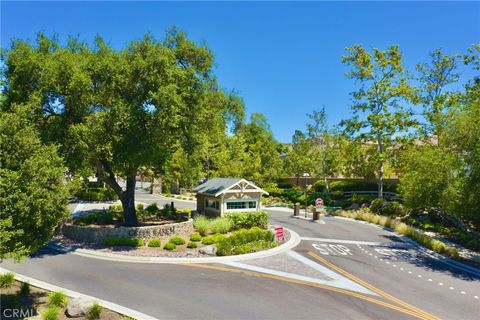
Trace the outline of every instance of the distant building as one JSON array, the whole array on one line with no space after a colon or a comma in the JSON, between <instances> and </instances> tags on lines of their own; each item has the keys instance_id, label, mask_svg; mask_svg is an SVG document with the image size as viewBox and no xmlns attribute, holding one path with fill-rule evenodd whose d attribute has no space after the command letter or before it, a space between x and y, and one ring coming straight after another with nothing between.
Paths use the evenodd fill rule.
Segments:
<instances>
[{"instance_id":1,"label":"distant building","mask_svg":"<svg viewBox=\"0 0 480 320\"><path fill-rule=\"evenodd\" d=\"M269 194L257 186L253 183L241 178L213 178L200 185L193 190L196 194L197 202L197 211L209 216L223 216L224 213L233 212L246 212L259 211L261 204L261 198L263 194Z\"/></svg>"}]
</instances>

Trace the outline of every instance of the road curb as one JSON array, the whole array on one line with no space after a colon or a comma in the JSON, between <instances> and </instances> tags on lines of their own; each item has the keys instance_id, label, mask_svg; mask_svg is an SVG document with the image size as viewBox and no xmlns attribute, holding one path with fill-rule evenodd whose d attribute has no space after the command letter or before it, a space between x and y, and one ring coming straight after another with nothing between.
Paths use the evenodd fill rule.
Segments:
<instances>
[{"instance_id":1,"label":"road curb","mask_svg":"<svg viewBox=\"0 0 480 320\"><path fill-rule=\"evenodd\" d=\"M188 200L180 199L169 197L163 196L156 194L149 194L149 195L153 196L162 200L167 200L176 201L192 203L196 203L196 200Z\"/></svg>"},{"instance_id":2,"label":"road curb","mask_svg":"<svg viewBox=\"0 0 480 320\"><path fill-rule=\"evenodd\" d=\"M277 247L267 250L258 252L235 256L212 257L198 258L182 258L160 257L151 257L129 256L110 253L98 252L93 250L83 249L76 249L72 251L64 250L73 254L90 258L120 262L141 263L171 264L180 263L184 264L195 263L223 263L228 262L243 261L267 257L279 254L287 251L293 248L299 244L302 238L295 232L289 229L285 228L290 234L290 239L285 243ZM60 250L62 249L57 247L55 248Z\"/></svg>"},{"instance_id":3,"label":"road curb","mask_svg":"<svg viewBox=\"0 0 480 320\"><path fill-rule=\"evenodd\" d=\"M29 283L29 284L42 289L50 291L60 291L64 292L68 296L74 298L83 298L95 301L102 306L106 308L121 314L135 319L153 320L157 320L159 319L151 316L140 312L117 304L109 301L104 300L88 295L84 294L71 290L58 286L27 276L14 272L4 268L0 267L0 273L4 273L9 272L13 273L18 281L25 282Z\"/></svg>"}]
</instances>

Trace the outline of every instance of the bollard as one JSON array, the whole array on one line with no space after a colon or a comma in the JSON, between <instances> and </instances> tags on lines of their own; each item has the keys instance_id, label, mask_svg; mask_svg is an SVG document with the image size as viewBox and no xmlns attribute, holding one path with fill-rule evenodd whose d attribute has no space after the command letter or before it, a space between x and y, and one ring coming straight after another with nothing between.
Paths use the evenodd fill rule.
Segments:
<instances>
[{"instance_id":1,"label":"bollard","mask_svg":"<svg viewBox=\"0 0 480 320\"><path fill-rule=\"evenodd\" d=\"M172 211L174 208L174 202L172 200L171 205Z\"/></svg>"},{"instance_id":2,"label":"bollard","mask_svg":"<svg viewBox=\"0 0 480 320\"><path fill-rule=\"evenodd\" d=\"M319 210L318 212L315 206L313 209L313 221L315 221L319 220L320 214Z\"/></svg>"},{"instance_id":3,"label":"bollard","mask_svg":"<svg viewBox=\"0 0 480 320\"><path fill-rule=\"evenodd\" d=\"M300 205L299 204L295 204L294 207L294 216L299 216L300 209Z\"/></svg>"}]
</instances>

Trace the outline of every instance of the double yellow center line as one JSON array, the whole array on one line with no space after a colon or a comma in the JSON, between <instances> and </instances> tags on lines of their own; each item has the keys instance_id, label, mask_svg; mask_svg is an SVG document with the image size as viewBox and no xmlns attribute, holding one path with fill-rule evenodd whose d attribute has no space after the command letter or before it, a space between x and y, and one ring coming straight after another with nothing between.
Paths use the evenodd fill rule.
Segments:
<instances>
[{"instance_id":1,"label":"double yellow center line","mask_svg":"<svg viewBox=\"0 0 480 320\"><path fill-rule=\"evenodd\" d=\"M376 299L372 297L368 296L344 289L334 287L317 283L270 274L241 269L230 268L216 265L180 263L178 265L208 269L227 272L239 273L262 278L273 279L286 282L299 284L307 286L314 287L342 294L350 296L372 303L421 319L435 320L439 319L419 309L412 306L406 307L408 304L398 299L400 306ZM339 271L339 268L331 264L327 261L311 252L308 254L315 258L318 257L320 262L326 261L330 267L335 267L335 270ZM371 290L384 297L386 296L377 292L376 292L377 288L373 289L369 288ZM342 270L343 272L347 272Z\"/></svg>"},{"instance_id":2,"label":"double yellow center line","mask_svg":"<svg viewBox=\"0 0 480 320\"><path fill-rule=\"evenodd\" d=\"M351 274L335 265L323 258L312 252L309 252L308 255L341 274L355 282L386 298L398 304L403 307L412 311L417 314L416 316L422 319L435 320L439 320L439 318L418 308L403 301L383 291Z\"/></svg>"}]
</instances>

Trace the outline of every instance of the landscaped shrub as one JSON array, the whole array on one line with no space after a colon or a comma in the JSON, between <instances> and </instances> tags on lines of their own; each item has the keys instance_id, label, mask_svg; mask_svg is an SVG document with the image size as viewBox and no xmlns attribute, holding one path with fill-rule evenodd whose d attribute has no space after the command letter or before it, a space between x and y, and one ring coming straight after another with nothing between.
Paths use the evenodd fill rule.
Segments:
<instances>
[{"instance_id":1,"label":"landscaped shrub","mask_svg":"<svg viewBox=\"0 0 480 320\"><path fill-rule=\"evenodd\" d=\"M143 239L134 238L118 237L109 237L104 240L103 243L106 246L130 246L135 247L144 245L144 243Z\"/></svg>"},{"instance_id":2,"label":"landscaped shrub","mask_svg":"<svg viewBox=\"0 0 480 320\"><path fill-rule=\"evenodd\" d=\"M117 204L119 205L113 205L109 206L109 210L111 213L116 212L123 212L123 208L122 204Z\"/></svg>"},{"instance_id":3,"label":"landscaped shrub","mask_svg":"<svg viewBox=\"0 0 480 320\"><path fill-rule=\"evenodd\" d=\"M83 188L80 190L75 194L78 199L88 201L108 201L117 200L118 198L114 190L108 187L105 188L101 187L89 187L87 188Z\"/></svg>"},{"instance_id":4,"label":"landscaped shrub","mask_svg":"<svg viewBox=\"0 0 480 320\"><path fill-rule=\"evenodd\" d=\"M245 229L249 229L254 227L258 227L264 229L266 229L268 225L268 214L265 212L253 212L249 213L237 213L227 214L226 217L228 219L232 222L232 230Z\"/></svg>"},{"instance_id":5,"label":"landscaped shrub","mask_svg":"<svg viewBox=\"0 0 480 320\"><path fill-rule=\"evenodd\" d=\"M144 205L142 203L138 203L136 207L137 210L140 211L144 210Z\"/></svg>"},{"instance_id":6,"label":"landscaped shrub","mask_svg":"<svg viewBox=\"0 0 480 320\"><path fill-rule=\"evenodd\" d=\"M66 306L68 302L68 298L65 293L64 293L60 291L55 291L57 292L50 292L48 295L48 304L49 306L53 306L61 308L66 307Z\"/></svg>"},{"instance_id":7,"label":"landscaped shrub","mask_svg":"<svg viewBox=\"0 0 480 320\"><path fill-rule=\"evenodd\" d=\"M0 288L8 288L12 286L14 282L15 278L14 274L10 272L0 275Z\"/></svg>"},{"instance_id":8,"label":"landscaped shrub","mask_svg":"<svg viewBox=\"0 0 480 320\"><path fill-rule=\"evenodd\" d=\"M400 203L392 201L387 201L383 199L376 199L371 202L370 208L372 212L383 215L393 216L397 216L405 214L405 211L403 207Z\"/></svg>"},{"instance_id":9,"label":"landscaped shrub","mask_svg":"<svg viewBox=\"0 0 480 320\"><path fill-rule=\"evenodd\" d=\"M187 244L187 248L197 248L197 244L194 242L190 242Z\"/></svg>"},{"instance_id":10,"label":"landscaped shrub","mask_svg":"<svg viewBox=\"0 0 480 320\"><path fill-rule=\"evenodd\" d=\"M176 245L174 243L168 242L164 245L163 249L171 251L171 250L175 250L176 249Z\"/></svg>"},{"instance_id":11,"label":"landscaped shrub","mask_svg":"<svg viewBox=\"0 0 480 320\"><path fill-rule=\"evenodd\" d=\"M209 245L217 243L222 240L226 238L226 236L222 234L216 234L211 236L210 236L202 239L202 244L207 245Z\"/></svg>"},{"instance_id":12,"label":"landscaped shrub","mask_svg":"<svg viewBox=\"0 0 480 320\"><path fill-rule=\"evenodd\" d=\"M217 218L210 221L210 223L209 228L212 233L220 233L224 234L228 232L229 232L233 225L233 221L227 218Z\"/></svg>"},{"instance_id":13,"label":"landscaped shrub","mask_svg":"<svg viewBox=\"0 0 480 320\"><path fill-rule=\"evenodd\" d=\"M163 208L164 209L159 210L159 211L157 214L158 217L162 217L172 219L176 219L177 217L176 209L170 205L169 204L165 204Z\"/></svg>"},{"instance_id":14,"label":"landscaped shrub","mask_svg":"<svg viewBox=\"0 0 480 320\"><path fill-rule=\"evenodd\" d=\"M191 216L192 209L186 208L180 208L182 209L177 209L177 214L182 216L182 215L187 218L190 218Z\"/></svg>"},{"instance_id":15,"label":"landscaped shrub","mask_svg":"<svg viewBox=\"0 0 480 320\"><path fill-rule=\"evenodd\" d=\"M90 308L87 313L85 317L89 320L95 320L100 319L101 314L103 310L103 307L97 303L95 302Z\"/></svg>"},{"instance_id":16,"label":"landscaped shrub","mask_svg":"<svg viewBox=\"0 0 480 320\"><path fill-rule=\"evenodd\" d=\"M156 202L155 202L153 203L152 203L145 208L145 211L149 213L151 215L157 215L157 214L159 211L159 209Z\"/></svg>"},{"instance_id":17,"label":"landscaped shrub","mask_svg":"<svg viewBox=\"0 0 480 320\"><path fill-rule=\"evenodd\" d=\"M103 211L89 214L77 217L73 219L73 224L82 226L94 224L104 225L113 223L113 215L111 211L107 211Z\"/></svg>"},{"instance_id":18,"label":"landscaped shrub","mask_svg":"<svg viewBox=\"0 0 480 320\"><path fill-rule=\"evenodd\" d=\"M169 242L174 244L177 245L182 245L186 243L186 242L183 238L176 236L169 238Z\"/></svg>"},{"instance_id":19,"label":"landscaped shrub","mask_svg":"<svg viewBox=\"0 0 480 320\"><path fill-rule=\"evenodd\" d=\"M190 241L197 242L201 241L202 240L202 236L200 234L196 233L192 234L190 237Z\"/></svg>"},{"instance_id":20,"label":"landscaped shrub","mask_svg":"<svg viewBox=\"0 0 480 320\"><path fill-rule=\"evenodd\" d=\"M194 218L193 224L194 228L200 235L205 236L209 230L210 224L209 220L204 216L200 215Z\"/></svg>"},{"instance_id":21,"label":"landscaped shrub","mask_svg":"<svg viewBox=\"0 0 480 320\"><path fill-rule=\"evenodd\" d=\"M161 245L161 240L159 239L153 239L148 242L148 247L160 247Z\"/></svg>"},{"instance_id":22,"label":"landscaped shrub","mask_svg":"<svg viewBox=\"0 0 480 320\"><path fill-rule=\"evenodd\" d=\"M59 316L60 311L58 307L54 306L49 306L42 314L42 319L45 320L57 320Z\"/></svg>"},{"instance_id":23,"label":"landscaped shrub","mask_svg":"<svg viewBox=\"0 0 480 320\"><path fill-rule=\"evenodd\" d=\"M240 254L262 250L268 248L275 246L276 245L272 243L274 239L274 234L270 231L261 229L257 227L254 227L248 230L244 229L236 231L233 234L217 243L217 255L223 256L228 255L236 254Z\"/></svg>"}]
</instances>

